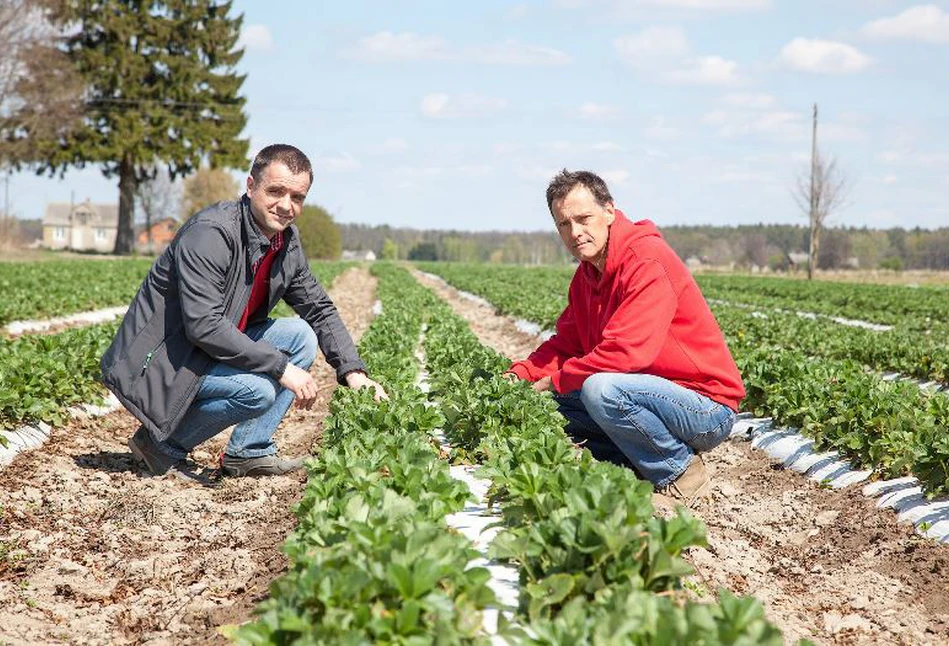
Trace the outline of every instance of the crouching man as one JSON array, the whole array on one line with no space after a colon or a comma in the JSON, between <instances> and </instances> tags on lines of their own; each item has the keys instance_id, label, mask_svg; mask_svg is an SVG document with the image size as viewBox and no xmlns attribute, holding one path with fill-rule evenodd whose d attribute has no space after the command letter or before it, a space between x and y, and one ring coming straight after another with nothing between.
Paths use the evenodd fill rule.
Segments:
<instances>
[{"instance_id":1,"label":"crouching man","mask_svg":"<svg viewBox=\"0 0 949 646\"><path fill-rule=\"evenodd\" d=\"M202 210L187 221L147 275L101 363L105 384L142 424L129 441L130 450L154 475L171 472L188 478L194 471L186 456L200 444L236 423L220 465L225 476L279 475L301 468L303 459L279 458L272 436L293 401L308 409L317 397L317 387L308 370L319 348L336 373L338 382L354 388L374 387L377 399L387 397L382 387L367 376L366 368L326 291L311 274L295 223L312 182L312 165L299 149L285 144L265 147L254 159L243 197L236 202L222 202ZM269 319L268 314L282 298L301 318Z\"/></svg>"},{"instance_id":2,"label":"crouching man","mask_svg":"<svg viewBox=\"0 0 949 646\"><path fill-rule=\"evenodd\" d=\"M576 441L585 443L595 457L632 467L642 477L652 482L660 493L689 505L708 491L709 479L701 454L727 439L745 388L718 325L688 270L649 220L632 222L616 209L606 183L594 173L563 171L552 180L547 190L547 203L565 247L580 262L569 288L567 306L557 321L556 333L525 360L513 364L510 371L519 378L531 381L536 391L551 390L568 424L566 431Z\"/></svg>"}]
</instances>

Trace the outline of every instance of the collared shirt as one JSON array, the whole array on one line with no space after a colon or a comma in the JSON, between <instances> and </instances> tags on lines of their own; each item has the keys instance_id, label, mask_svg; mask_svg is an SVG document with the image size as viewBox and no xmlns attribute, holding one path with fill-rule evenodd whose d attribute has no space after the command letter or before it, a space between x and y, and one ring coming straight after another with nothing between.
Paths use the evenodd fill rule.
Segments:
<instances>
[{"instance_id":1,"label":"collared shirt","mask_svg":"<svg viewBox=\"0 0 949 646\"><path fill-rule=\"evenodd\" d=\"M266 306L268 301L270 281L270 273L273 262L283 245L283 233L279 232L273 239L267 251L255 264L253 268L254 275L252 288L248 303L237 326L242 332L246 330L247 322L261 306Z\"/></svg>"}]
</instances>

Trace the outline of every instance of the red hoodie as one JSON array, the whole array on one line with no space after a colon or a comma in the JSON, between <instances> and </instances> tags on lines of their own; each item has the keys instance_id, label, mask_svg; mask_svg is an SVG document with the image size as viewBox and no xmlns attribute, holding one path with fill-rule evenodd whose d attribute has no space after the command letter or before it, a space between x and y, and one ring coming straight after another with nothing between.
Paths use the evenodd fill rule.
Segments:
<instances>
[{"instance_id":1,"label":"red hoodie","mask_svg":"<svg viewBox=\"0 0 949 646\"><path fill-rule=\"evenodd\" d=\"M740 375L716 321L689 271L650 221L631 222L617 209L610 230L605 268L601 277L589 262L581 262L569 286L568 305L557 321L556 334L540 346L525 360L512 365L511 369L518 377L534 382L550 374L556 392L563 393L580 389L586 378L595 373L643 373L662 377L706 396L736 411L745 392Z\"/></svg>"}]
</instances>

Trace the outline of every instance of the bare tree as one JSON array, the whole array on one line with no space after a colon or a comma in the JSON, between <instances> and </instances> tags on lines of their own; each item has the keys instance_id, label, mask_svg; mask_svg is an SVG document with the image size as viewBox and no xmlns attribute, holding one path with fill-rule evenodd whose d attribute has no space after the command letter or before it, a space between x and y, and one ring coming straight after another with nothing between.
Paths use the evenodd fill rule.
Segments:
<instances>
[{"instance_id":1,"label":"bare tree","mask_svg":"<svg viewBox=\"0 0 949 646\"><path fill-rule=\"evenodd\" d=\"M79 123L82 112L83 83L66 56L57 46L59 32L46 18L50 0L1 0L0 5L0 40L3 44L0 54L0 164L7 170L19 168L31 159L31 146L27 134L54 138L68 132Z\"/></svg>"},{"instance_id":2,"label":"bare tree","mask_svg":"<svg viewBox=\"0 0 949 646\"><path fill-rule=\"evenodd\" d=\"M817 264L821 231L830 216L842 207L849 191L849 181L838 168L836 158L832 156L826 160L819 152L817 146L817 106L815 103L813 116L812 156L809 171L799 175L793 196L802 210L808 215L810 225L808 269L808 280L812 280Z\"/></svg>"},{"instance_id":3,"label":"bare tree","mask_svg":"<svg viewBox=\"0 0 949 646\"><path fill-rule=\"evenodd\" d=\"M140 212L144 218L145 230L147 234L146 251L151 254L154 250L151 234L152 224L165 217L171 217L177 220L181 208L182 190L181 183L172 180L167 172L162 172L156 169L151 180L139 183L136 190L136 199Z\"/></svg>"},{"instance_id":4,"label":"bare tree","mask_svg":"<svg viewBox=\"0 0 949 646\"><path fill-rule=\"evenodd\" d=\"M182 214L184 220L204 208L219 201L234 200L240 196L241 187L238 181L224 169L203 167L197 170L194 174L184 179L182 206Z\"/></svg>"}]
</instances>

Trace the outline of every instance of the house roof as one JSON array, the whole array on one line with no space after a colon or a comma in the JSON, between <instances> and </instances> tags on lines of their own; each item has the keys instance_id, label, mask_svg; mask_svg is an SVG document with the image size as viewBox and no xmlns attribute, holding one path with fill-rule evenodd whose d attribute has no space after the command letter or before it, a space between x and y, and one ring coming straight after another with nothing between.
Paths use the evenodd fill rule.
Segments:
<instances>
[{"instance_id":1,"label":"house roof","mask_svg":"<svg viewBox=\"0 0 949 646\"><path fill-rule=\"evenodd\" d=\"M48 203L43 220L43 225L62 226L71 226L74 221L74 216L85 214L89 216L87 225L101 227L117 227L118 221L118 206L114 204L96 204L86 200L85 202L73 204L65 203Z\"/></svg>"}]
</instances>

